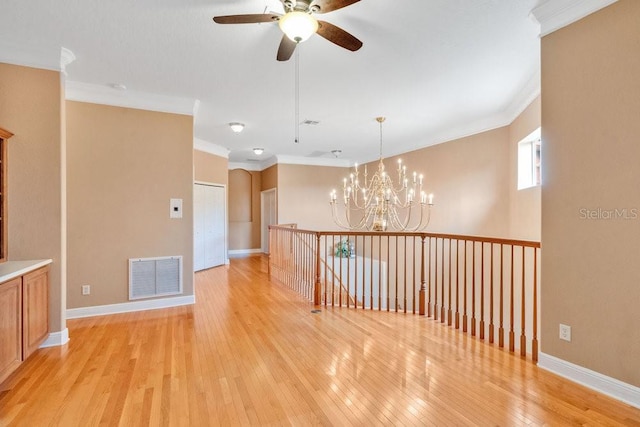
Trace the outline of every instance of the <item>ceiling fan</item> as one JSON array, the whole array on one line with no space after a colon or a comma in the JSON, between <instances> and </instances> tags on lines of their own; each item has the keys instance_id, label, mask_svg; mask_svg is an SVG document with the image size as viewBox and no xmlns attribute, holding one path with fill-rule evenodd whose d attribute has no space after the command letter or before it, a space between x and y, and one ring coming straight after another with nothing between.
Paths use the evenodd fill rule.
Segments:
<instances>
[{"instance_id":1,"label":"ceiling fan","mask_svg":"<svg viewBox=\"0 0 640 427\"><path fill-rule=\"evenodd\" d=\"M358 39L344 30L332 24L314 18L313 14L322 14L346 7L361 0L280 0L284 5L285 15L274 13L217 16L213 18L214 22L221 24L235 24L258 23L277 22L284 33L277 54L277 61L287 61L292 55L298 43L306 41L314 32L335 44L351 51L356 51L361 48L363 43Z\"/></svg>"}]
</instances>

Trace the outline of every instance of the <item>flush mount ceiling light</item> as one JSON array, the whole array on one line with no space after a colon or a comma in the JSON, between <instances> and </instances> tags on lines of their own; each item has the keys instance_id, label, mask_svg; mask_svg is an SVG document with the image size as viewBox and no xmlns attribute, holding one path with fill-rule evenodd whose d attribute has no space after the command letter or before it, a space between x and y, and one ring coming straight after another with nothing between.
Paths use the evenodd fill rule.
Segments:
<instances>
[{"instance_id":1,"label":"flush mount ceiling light","mask_svg":"<svg viewBox=\"0 0 640 427\"><path fill-rule=\"evenodd\" d=\"M318 28L318 21L312 16L309 13L301 11L292 11L287 13L278 20L279 27L291 41L298 43L306 41L310 36L317 32Z\"/></svg>"},{"instance_id":2,"label":"flush mount ceiling light","mask_svg":"<svg viewBox=\"0 0 640 427\"><path fill-rule=\"evenodd\" d=\"M254 154L260 156L264 151L264 149L262 148L253 148L253 150Z\"/></svg>"},{"instance_id":3,"label":"flush mount ceiling light","mask_svg":"<svg viewBox=\"0 0 640 427\"><path fill-rule=\"evenodd\" d=\"M238 133L242 132L242 129L243 131L245 125L243 123L235 122L230 122L229 125L233 132Z\"/></svg>"}]
</instances>

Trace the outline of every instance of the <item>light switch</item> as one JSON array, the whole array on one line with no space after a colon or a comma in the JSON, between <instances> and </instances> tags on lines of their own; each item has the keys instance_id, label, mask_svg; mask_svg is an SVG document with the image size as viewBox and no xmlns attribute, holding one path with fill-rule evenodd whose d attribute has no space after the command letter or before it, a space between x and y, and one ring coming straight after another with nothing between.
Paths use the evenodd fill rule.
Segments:
<instances>
[{"instance_id":1,"label":"light switch","mask_svg":"<svg viewBox=\"0 0 640 427\"><path fill-rule=\"evenodd\" d=\"M170 199L170 218L182 218L182 204L183 200L181 199Z\"/></svg>"}]
</instances>

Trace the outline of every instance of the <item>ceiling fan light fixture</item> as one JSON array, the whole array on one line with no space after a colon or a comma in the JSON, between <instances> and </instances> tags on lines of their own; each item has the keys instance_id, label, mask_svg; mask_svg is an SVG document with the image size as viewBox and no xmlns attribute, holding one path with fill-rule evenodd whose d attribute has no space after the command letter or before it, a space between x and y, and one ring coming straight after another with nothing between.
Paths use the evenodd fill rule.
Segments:
<instances>
[{"instance_id":1,"label":"ceiling fan light fixture","mask_svg":"<svg viewBox=\"0 0 640 427\"><path fill-rule=\"evenodd\" d=\"M304 42L312 35L318 31L318 23L316 19L308 13L300 11L293 11L287 13L279 19L278 23L280 28L287 36L291 40L297 43Z\"/></svg>"},{"instance_id":2,"label":"ceiling fan light fixture","mask_svg":"<svg viewBox=\"0 0 640 427\"><path fill-rule=\"evenodd\" d=\"M253 151L255 155L260 156L262 153L263 155L264 149L262 148L253 148Z\"/></svg>"},{"instance_id":3,"label":"ceiling fan light fixture","mask_svg":"<svg viewBox=\"0 0 640 427\"><path fill-rule=\"evenodd\" d=\"M234 133L239 133L243 130L245 125L242 123L236 122L232 122L228 124Z\"/></svg>"}]
</instances>

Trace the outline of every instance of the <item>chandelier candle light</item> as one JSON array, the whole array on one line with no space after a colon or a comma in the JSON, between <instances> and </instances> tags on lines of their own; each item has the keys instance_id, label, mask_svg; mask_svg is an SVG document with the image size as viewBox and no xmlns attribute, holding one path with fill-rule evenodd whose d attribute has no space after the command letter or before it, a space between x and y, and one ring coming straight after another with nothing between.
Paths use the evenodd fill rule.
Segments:
<instances>
[{"instance_id":1,"label":"chandelier candle light","mask_svg":"<svg viewBox=\"0 0 640 427\"><path fill-rule=\"evenodd\" d=\"M330 200L333 218L337 225L343 228L355 230L385 231L389 228L401 231L419 231L426 228L430 220L430 212L433 205L433 194L427 194L423 189L423 175L413 172L412 176L408 177L406 167L399 158L397 169L398 183L394 184L393 180L385 170L382 154L382 124L386 118L378 116L376 120L380 126L380 158L377 171L369 180L366 164L364 167L363 182L360 181L357 162L348 178L344 178L343 183L344 220L339 220L337 211L338 197L335 189L330 194Z\"/></svg>"}]
</instances>

